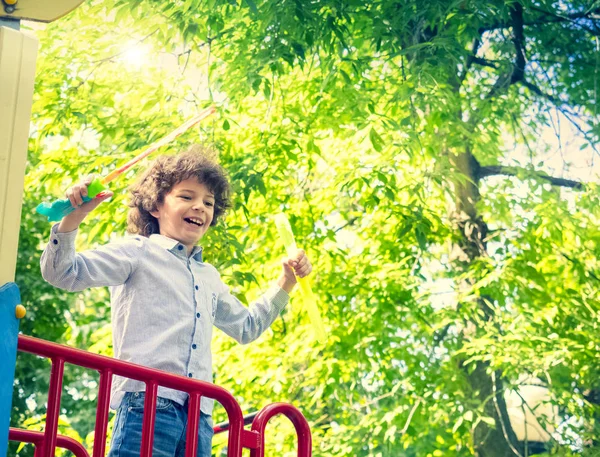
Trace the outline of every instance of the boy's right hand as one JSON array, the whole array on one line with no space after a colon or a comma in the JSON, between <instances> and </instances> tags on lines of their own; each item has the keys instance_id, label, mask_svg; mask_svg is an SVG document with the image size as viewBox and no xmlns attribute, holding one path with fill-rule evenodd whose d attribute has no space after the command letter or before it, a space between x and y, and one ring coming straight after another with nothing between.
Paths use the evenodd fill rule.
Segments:
<instances>
[{"instance_id":1,"label":"boy's right hand","mask_svg":"<svg viewBox=\"0 0 600 457\"><path fill-rule=\"evenodd\" d=\"M59 232L69 232L78 228L81 223L89 213L95 209L99 204L113 196L112 191L104 191L98 194L95 198L88 202L84 202L83 198L88 196L88 187L94 179L94 175L89 175L81 182L73 186L66 191L65 195L75 209L62 219L57 230Z\"/></svg>"},{"instance_id":2,"label":"boy's right hand","mask_svg":"<svg viewBox=\"0 0 600 457\"><path fill-rule=\"evenodd\" d=\"M95 209L99 204L113 195L112 191L104 191L98 194L95 198L88 202L84 202L83 198L88 196L88 187L94 179L95 175L88 175L84 180L68 189L65 194L67 199L68 199L75 210L70 214L77 213L86 215Z\"/></svg>"}]
</instances>

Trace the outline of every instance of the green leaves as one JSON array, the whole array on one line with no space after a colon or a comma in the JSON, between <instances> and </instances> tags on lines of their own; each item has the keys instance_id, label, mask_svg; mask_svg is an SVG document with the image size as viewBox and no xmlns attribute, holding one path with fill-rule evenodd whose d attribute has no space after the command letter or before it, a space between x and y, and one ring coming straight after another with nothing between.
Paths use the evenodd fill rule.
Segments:
<instances>
[{"instance_id":1,"label":"green leaves","mask_svg":"<svg viewBox=\"0 0 600 457\"><path fill-rule=\"evenodd\" d=\"M553 402L574 418L564 426L563 439L593 440L596 409L583 396L598 386L598 278L600 197L594 185L565 199L536 176L544 163L543 149L556 150L542 126L551 123L546 98L518 85L502 87L500 78L513 68L515 44L507 30L507 9L485 1L458 4L379 2L188 1L120 1L89 3L38 33L41 41L17 275L31 319L23 323L24 332L110 354L108 294L103 290L72 296L50 288L39 276L39 255L50 228L31 211L40 199L61 195L67 186L89 171L105 174L207 104L215 102L220 113L157 154L173 153L194 142L216 147L235 187L233 211L203 239L206 260L218 267L235 295L250 303L278 277L283 252L270 217L285 210L314 266L313 282L329 335L328 345L318 346L297 295L271 328L250 347L238 347L217 331L214 342L216 382L233 392L247 412L274 401L292 402L306 414L313 429L314 454L326 457L365 456L466 456L482 452L478 432L491 437L498 426L491 404L474 381L489 382L492 371L512 387L523 373L537 377L551 389ZM574 113L595 113L595 48L584 27L524 5L528 81L537 83L542 94L561 94L562 108ZM97 244L125 231L127 190L137 170L115 182L113 202L102 205L79 234L80 249ZM13 424L42 415L47 366L37 360L24 360L19 372ZM93 382L77 370L67 379L75 386L65 394L63 406L79 436L87 436L94 420L77 398L93 399ZM528 172L514 178L477 176L483 166L518 160L530 161ZM291 433L273 433L267 452L294 452ZM141 46L149 50L139 67L127 51ZM518 145L532 148L522 158L507 155ZM587 144L592 144L598 129L584 127ZM495 449L507 444L501 440L484 444ZM577 4L564 4L564 11L579 11ZM26 400L38 398L30 411Z\"/></svg>"},{"instance_id":2,"label":"green leaves","mask_svg":"<svg viewBox=\"0 0 600 457\"><path fill-rule=\"evenodd\" d=\"M383 148L384 144L383 140L379 134L378 134L374 128L370 128L372 129L369 132L369 136L371 143L373 147L376 151L381 152Z\"/></svg>"},{"instance_id":3,"label":"green leaves","mask_svg":"<svg viewBox=\"0 0 600 457\"><path fill-rule=\"evenodd\" d=\"M259 13L258 9L254 1L252 0L243 0L247 5L250 9L252 13L257 14Z\"/></svg>"}]
</instances>

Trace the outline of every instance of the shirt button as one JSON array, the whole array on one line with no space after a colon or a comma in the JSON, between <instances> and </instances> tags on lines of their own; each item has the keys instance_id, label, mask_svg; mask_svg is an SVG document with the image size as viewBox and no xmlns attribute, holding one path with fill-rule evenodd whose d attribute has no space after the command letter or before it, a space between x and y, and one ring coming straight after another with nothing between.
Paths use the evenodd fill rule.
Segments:
<instances>
[{"instance_id":1,"label":"shirt button","mask_svg":"<svg viewBox=\"0 0 600 457\"><path fill-rule=\"evenodd\" d=\"M54 239L53 242L53 244L56 244L54 245L58 244L58 240L56 239Z\"/></svg>"},{"instance_id":2,"label":"shirt button","mask_svg":"<svg viewBox=\"0 0 600 457\"><path fill-rule=\"evenodd\" d=\"M197 345L196 344L192 344L192 349L196 349L197 347Z\"/></svg>"},{"instance_id":3,"label":"shirt button","mask_svg":"<svg viewBox=\"0 0 600 457\"><path fill-rule=\"evenodd\" d=\"M198 285L196 285L195 288L197 291L199 289Z\"/></svg>"},{"instance_id":4,"label":"shirt button","mask_svg":"<svg viewBox=\"0 0 600 457\"><path fill-rule=\"evenodd\" d=\"M192 378L190 377L192 377L192 373L188 373L188 377Z\"/></svg>"},{"instance_id":5,"label":"shirt button","mask_svg":"<svg viewBox=\"0 0 600 457\"><path fill-rule=\"evenodd\" d=\"M198 318L200 318L200 313L197 313L196 316Z\"/></svg>"},{"instance_id":6,"label":"shirt button","mask_svg":"<svg viewBox=\"0 0 600 457\"><path fill-rule=\"evenodd\" d=\"M178 250L183 250L183 246L181 245L179 245L178 248Z\"/></svg>"}]
</instances>

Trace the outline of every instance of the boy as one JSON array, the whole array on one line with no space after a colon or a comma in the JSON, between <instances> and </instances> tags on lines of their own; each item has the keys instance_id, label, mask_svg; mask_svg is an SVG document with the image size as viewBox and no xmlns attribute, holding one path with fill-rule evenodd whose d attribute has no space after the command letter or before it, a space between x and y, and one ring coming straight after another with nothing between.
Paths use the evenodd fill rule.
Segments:
<instances>
[{"instance_id":1,"label":"boy","mask_svg":"<svg viewBox=\"0 0 600 457\"><path fill-rule=\"evenodd\" d=\"M116 358L181 375L212 382L212 359L210 348L213 324L242 344L253 341L268 328L288 302L290 293L296 283L296 275L303 277L311 273L312 267L304 252L300 250L295 258L284 261L282 273L276 285L247 309L227 289L214 266L202 261L202 248L195 245L228 209L230 188L225 172L204 150L194 148L180 155L159 157L131 189L130 211L128 215L128 231L136 235L94 250L76 253L74 245L77 229L89 213L113 193L104 192L91 201L83 203L91 178L67 190L66 195L76 209L52 228L50 241L41 258L42 276L51 284L70 291L79 291L89 287L110 286L114 354ZM111 407L118 409L114 426L109 457L139 456L145 385L140 382L116 376L112 386ZM153 456L184 456L187 418L187 394L160 387L158 393ZM198 442L198 457L211 456L213 400L202 398Z\"/></svg>"}]
</instances>

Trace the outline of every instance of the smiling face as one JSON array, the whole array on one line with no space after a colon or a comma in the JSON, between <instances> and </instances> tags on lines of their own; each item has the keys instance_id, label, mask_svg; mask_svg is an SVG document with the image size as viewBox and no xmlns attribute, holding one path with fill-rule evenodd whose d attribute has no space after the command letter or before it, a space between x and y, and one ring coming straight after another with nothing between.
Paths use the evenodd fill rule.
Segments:
<instances>
[{"instance_id":1,"label":"smiling face","mask_svg":"<svg viewBox=\"0 0 600 457\"><path fill-rule=\"evenodd\" d=\"M164 202L160 204L157 210L149 213L158 220L160 234L178 241L187 247L188 256L195 246L208 230L213 219L215 200L213 193L203 184L199 183L194 177L180 182L173 187L170 192L165 195Z\"/></svg>"}]
</instances>

